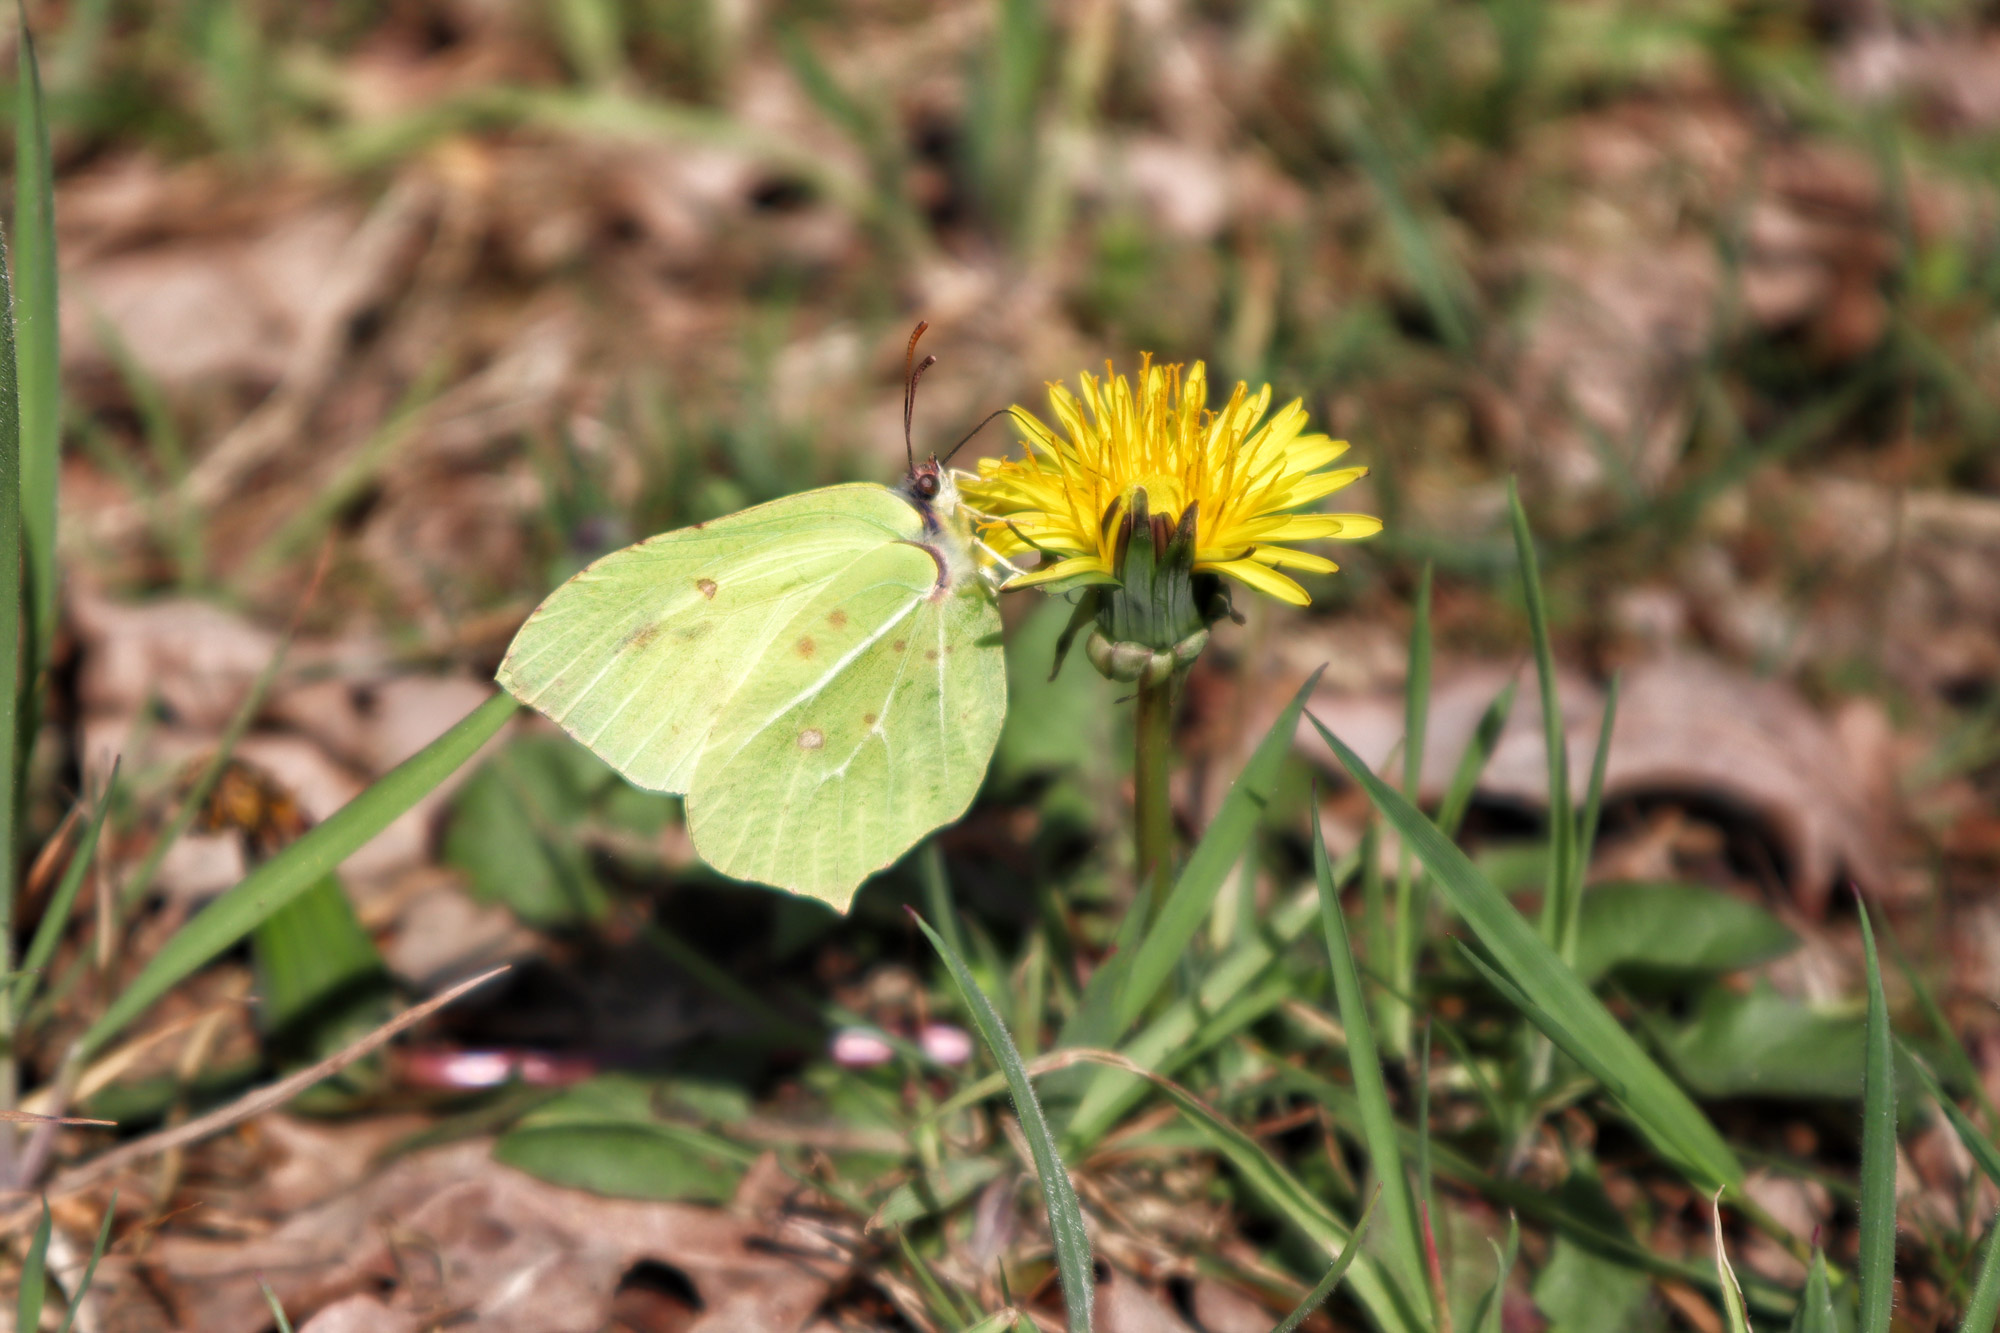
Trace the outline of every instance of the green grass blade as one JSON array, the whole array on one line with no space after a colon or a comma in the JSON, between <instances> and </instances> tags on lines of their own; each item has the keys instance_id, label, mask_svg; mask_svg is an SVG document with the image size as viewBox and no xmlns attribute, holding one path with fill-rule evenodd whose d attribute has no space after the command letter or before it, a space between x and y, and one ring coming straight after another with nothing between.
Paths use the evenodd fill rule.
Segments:
<instances>
[{"instance_id":1,"label":"green grass blade","mask_svg":"<svg viewBox=\"0 0 2000 1333\"><path fill-rule=\"evenodd\" d=\"M1992 1182L2000 1186L2000 1151L1956 1104L1923 1061L1914 1057L1904 1048L1905 1066L1914 1073L1926 1093L1940 1108L1974 1161Z\"/></svg>"},{"instance_id":2,"label":"green grass blade","mask_svg":"<svg viewBox=\"0 0 2000 1333\"><path fill-rule=\"evenodd\" d=\"M1581 920L1583 887L1600 821L1603 789L1619 699L1620 679L1615 673L1609 683L1583 811L1578 826L1572 872L1571 893L1576 906L1576 920ZM1574 927L1565 961L1575 962L1575 932Z\"/></svg>"},{"instance_id":3,"label":"green grass blade","mask_svg":"<svg viewBox=\"0 0 2000 1333\"><path fill-rule=\"evenodd\" d=\"M235 748L256 717L285 663L293 638L294 625L281 636L273 652L223 730L215 749L176 810L149 850L146 858L124 883L118 896L122 905L130 906L144 897L169 852L198 817L229 764Z\"/></svg>"},{"instance_id":4,"label":"green grass blade","mask_svg":"<svg viewBox=\"0 0 2000 1333\"><path fill-rule=\"evenodd\" d=\"M1428 874L1483 944L1513 986L1546 1015L1557 1015L1576 1047L1564 1046L1571 1057L1600 1076L1654 1145L1703 1186L1740 1190L1744 1172L1734 1153L1683 1090L1641 1048L1580 979L1461 852L1395 790L1380 780L1357 755L1314 718L1312 723L1346 769L1423 862Z\"/></svg>"},{"instance_id":5,"label":"green grass blade","mask_svg":"<svg viewBox=\"0 0 2000 1333\"><path fill-rule=\"evenodd\" d=\"M102 1222L86 1267L78 1283L69 1296L68 1309L57 1333L69 1333L93 1284L95 1272L106 1250L116 1213L117 1194L114 1190L106 1206Z\"/></svg>"},{"instance_id":6,"label":"green grass blade","mask_svg":"<svg viewBox=\"0 0 2000 1333\"><path fill-rule=\"evenodd\" d=\"M1294 1333L1307 1318L1329 1298L1345 1276L1355 1257L1361 1252L1373 1220L1374 1209L1381 1196L1373 1196L1354 1226L1351 1239L1320 1280L1283 1321L1273 1327L1270 1333Z\"/></svg>"},{"instance_id":7,"label":"green grass blade","mask_svg":"<svg viewBox=\"0 0 2000 1333\"><path fill-rule=\"evenodd\" d=\"M1491 1174L1446 1144L1433 1141L1429 1150L1435 1171L1498 1205L1511 1210L1629 1267L1706 1289L1714 1288L1716 1279L1710 1263L1668 1257L1641 1244L1614 1221L1584 1213L1562 1198L1513 1177ZM1361 1114L1352 1090L1293 1067L1272 1077L1273 1091L1295 1092L1320 1102L1331 1112L1338 1127L1358 1125ZM1790 1312L1795 1301L1775 1283L1752 1274L1749 1299L1760 1314ZM1399 1125L1398 1132L1405 1152L1415 1153L1419 1135Z\"/></svg>"},{"instance_id":8,"label":"green grass blade","mask_svg":"<svg viewBox=\"0 0 2000 1333\"><path fill-rule=\"evenodd\" d=\"M259 1286L272 1313L278 1333L294 1333L293 1327L277 1297L266 1282L259 1278Z\"/></svg>"},{"instance_id":9,"label":"green grass blade","mask_svg":"<svg viewBox=\"0 0 2000 1333\"><path fill-rule=\"evenodd\" d=\"M38 1328L46 1296L47 1280L47 1254L52 1232L52 1219L48 1201L44 1195L42 1216L34 1232L23 1263L17 1297L16 1330L33 1330Z\"/></svg>"},{"instance_id":10,"label":"green grass blade","mask_svg":"<svg viewBox=\"0 0 2000 1333\"><path fill-rule=\"evenodd\" d=\"M1893 1305L1896 1232L1896 1121L1893 1038L1868 908L1857 899L1866 960L1868 997L1865 1038L1860 1217L1860 1253L1857 1268L1860 1303L1859 1333L1888 1333Z\"/></svg>"},{"instance_id":11,"label":"green grass blade","mask_svg":"<svg viewBox=\"0 0 2000 1333\"><path fill-rule=\"evenodd\" d=\"M1491 984L1508 1004L1520 1012L1557 1047L1569 1052L1585 1052L1580 1062L1616 1098L1622 1101L1629 1095L1627 1086L1617 1071L1595 1056L1588 1044L1554 1012L1539 1005L1485 959L1461 940L1456 942L1463 958Z\"/></svg>"},{"instance_id":12,"label":"green grass blade","mask_svg":"<svg viewBox=\"0 0 2000 1333\"><path fill-rule=\"evenodd\" d=\"M1714 1215L1714 1257L1729 1333L1751 1333L1743 1293L1725 1251L1720 1212L1720 1197L1718 1193Z\"/></svg>"},{"instance_id":13,"label":"green grass blade","mask_svg":"<svg viewBox=\"0 0 2000 1333\"><path fill-rule=\"evenodd\" d=\"M1996 1214L1986 1238L1977 1280L1960 1325L1960 1333L1992 1333L2000 1319L2000 1214Z\"/></svg>"},{"instance_id":14,"label":"green grass blade","mask_svg":"<svg viewBox=\"0 0 2000 1333\"><path fill-rule=\"evenodd\" d=\"M1115 1052L1084 1050L1076 1052L1079 1057L1116 1068L1138 1077L1168 1096L1191 1126L1203 1134L1252 1191L1301 1237L1336 1258L1347 1252L1357 1235L1287 1168L1273 1158L1257 1140L1181 1086ZM1387 1279L1371 1255L1358 1258L1353 1280L1354 1296L1384 1333L1423 1333L1428 1327L1399 1289Z\"/></svg>"},{"instance_id":15,"label":"green grass blade","mask_svg":"<svg viewBox=\"0 0 2000 1333\"><path fill-rule=\"evenodd\" d=\"M33 680L47 660L55 634L57 575L55 555L61 414L57 280L50 143L38 64L23 7L21 31L16 116L15 229L13 263L18 302L15 312L19 383L20 506L24 517L35 658L27 665Z\"/></svg>"},{"instance_id":16,"label":"green grass blade","mask_svg":"<svg viewBox=\"0 0 2000 1333\"><path fill-rule=\"evenodd\" d=\"M1055 1140L1013 1040L964 961L922 917L912 912L912 917L940 955L964 997L972 1017L995 1060L1002 1069L1040 1179L1071 1333L1091 1333L1095 1285L1091 1251L1078 1200L1059 1154Z\"/></svg>"},{"instance_id":17,"label":"green grass blade","mask_svg":"<svg viewBox=\"0 0 2000 1333\"><path fill-rule=\"evenodd\" d=\"M1572 902L1573 813L1567 768L1567 742L1558 698L1551 636L1533 537L1515 480L1509 479L1508 498L1537 672L1544 729L1548 777L1551 852L1541 924L1543 938L1566 961L1572 957L1577 903Z\"/></svg>"},{"instance_id":18,"label":"green grass blade","mask_svg":"<svg viewBox=\"0 0 2000 1333\"><path fill-rule=\"evenodd\" d=\"M1410 1051L1413 1017L1409 1005L1401 998L1413 992L1418 956L1422 946L1427 904L1421 875L1414 875L1407 845L1399 855L1391 952L1387 956L1389 983L1378 999L1386 1048L1399 1059ZM1427 562L1419 580L1408 653L1402 762L1405 794L1412 804L1419 804L1431 685L1432 659L1431 619L1433 566Z\"/></svg>"},{"instance_id":19,"label":"green grass blade","mask_svg":"<svg viewBox=\"0 0 2000 1333\"><path fill-rule=\"evenodd\" d=\"M1470 1326L1473 1333L1502 1333L1503 1328L1506 1287L1519 1252L1519 1225L1517 1216L1510 1213L1506 1247L1494 1246L1497 1263L1494 1282L1482 1298Z\"/></svg>"},{"instance_id":20,"label":"green grass blade","mask_svg":"<svg viewBox=\"0 0 2000 1333\"><path fill-rule=\"evenodd\" d=\"M16 1013L27 1013L41 985L43 971L51 959L65 929L85 876L91 867L104 820L109 809L118 775L118 765L114 762L113 770L53 895L45 906L30 945L21 962L19 978L15 982L13 1003Z\"/></svg>"},{"instance_id":21,"label":"green grass blade","mask_svg":"<svg viewBox=\"0 0 2000 1333\"><path fill-rule=\"evenodd\" d=\"M1789 1333L1840 1333L1834 1308L1831 1284L1823 1251L1815 1248L1808 1270L1806 1282Z\"/></svg>"},{"instance_id":22,"label":"green grass blade","mask_svg":"<svg viewBox=\"0 0 2000 1333\"><path fill-rule=\"evenodd\" d=\"M1432 632L1431 621L1433 566L1426 562L1420 578L1415 603L1408 655L1405 708L1404 757L1404 791L1413 804L1418 802L1420 789L1432 671Z\"/></svg>"},{"instance_id":23,"label":"green grass blade","mask_svg":"<svg viewBox=\"0 0 2000 1333\"><path fill-rule=\"evenodd\" d=\"M497 693L427 747L379 779L326 820L249 875L198 914L170 938L79 1041L80 1059L95 1053L176 984L248 935L258 924L312 886L460 767L513 716L517 706L509 695Z\"/></svg>"},{"instance_id":24,"label":"green grass blade","mask_svg":"<svg viewBox=\"0 0 2000 1333\"><path fill-rule=\"evenodd\" d=\"M1323 922L1339 1013L1346 1032L1348 1059L1360 1108L1365 1141L1391 1231L1388 1244L1400 1270L1405 1292L1415 1302L1423 1299L1428 1290L1423 1240L1415 1204L1397 1137L1397 1129L1344 919L1315 807L1313 853Z\"/></svg>"},{"instance_id":25,"label":"green grass blade","mask_svg":"<svg viewBox=\"0 0 2000 1333\"><path fill-rule=\"evenodd\" d=\"M1436 822L1438 827L1447 838L1455 837L1468 809L1478 781L1497 746L1511 711L1518 687L1517 682L1510 680L1488 706L1476 727L1472 740L1462 754L1449 785Z\"/></svg>"},{"instance_id":26,"label":"green grass blade","mask_svg":"<svg viewBox=\"0 0 2000 1333\"><path fill-rule=\"evenodd\" d=\"M17 858L16 835L17 792L22 662L22 467L20 399L16 357L16 315L5 255L0 253L0 977L12 971ZM0 1105L11 1107L16 1088L12 1055L0 1062ZM11 1047L15 1020L10 1012L0 1013L0 1037Z\"/></svg>"},{"instance_id":27,"label":"green grass blade","mask_svg":"<svg viewBox=\"0 0 2000 1333\"><path fill-rule=\"evenodd\" d=\"M1248 939L1211 964L1195 992L1167 1006L1121 1048L1123 1054L1147 1069L1157 1069L1200 1047L1205 1033L1217 1025L1213 1019L1248 1001L1268 982L1281 949L1306 934L1317 915L1317 894L1309 892L1287 900L1268 916L1260 936ZM1111 1129L1145 1094L1145 1084L1112 1070L1099 1070L1066 1126L1065 1141L1074 1147L1089 1147ZM1334 868L1336 884L1352 873L1353 852ZM1282 990L1290 991L1291 982L1281 979Z\"/></svg>"},{"instance_id":28,"label":"green grass blade","mask_svg":"<svg viewBox=\"0 0 2000 1333\"><path fill-rule=\"evenodd\" d=\"M1064 1028L1062 1046L1113 1046L1172 975L1207 917L1223 882L1241 858L1262 817L1291 746L1300 716L1321 674L1317 670L1301 686L1264 737L1222 803L1121 977L1103 968L1087 988L1076 1017Z\"/></svg>"},{"instance_id":29,"label":"green grass blade","mask_svg":"<svg viewBox=\"0 0 2000 1333\"><path fill-rule=\"evenodd\" d=\"M1890 923L1886 919L1881 925L1883 939L1910 989L1912 998L1937 1037L1936 1050L1945 1071L1955 1084L1971 1094L1991 1125L2000 1128L2000 1107L1996 1107L1986 1090L1978 1069L1959 1035L1925 983L1921 973L1902 950Z\"/></svg>"}]
</instances>

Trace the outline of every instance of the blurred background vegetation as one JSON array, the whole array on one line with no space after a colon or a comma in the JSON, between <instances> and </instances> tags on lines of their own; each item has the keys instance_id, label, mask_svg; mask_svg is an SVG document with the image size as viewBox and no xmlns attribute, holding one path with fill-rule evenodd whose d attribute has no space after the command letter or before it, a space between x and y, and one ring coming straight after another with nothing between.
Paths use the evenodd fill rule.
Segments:
<instances>
[{"instance_id":1,"label":"blurred background vegetation","mask_svg":"<svg viewBox=\"0 0 2000 1333\"><path fill-rule=\"evenodd\" d=\"M1486 703L1524 665L1531 635L1505 495L1516 478L1538 539L1579 795L1607 680L1627 673L1593 868L1584 965L1753 1164L1764 1219L1731 1223L1781 1328L1814 1239L1853 1262L1863 966L1849 880L1891 921L1904 953L1889 999L1981 1113L2000 1086L2000 355L2000 27L1990 6L1947 0L265 0L29 2L47 98L61 267L64 609L28 821L43 836L125 756L104 846L114 878L158 891L128 926L130 968L189 911L476 705L515 627L552 586L604 550L797 489L900 471L899 374L910 324L931 321L917 443L936 448L1050 381L1149 352L1296 395L1373 473L1341 502L1387 520L1299 614L1260 607L1206 659L1187 690L1179 807L1192 840L1286 699L1324 661L1315 710L1376 764L1398 750L1413 626L1428 625L1423 792L1435 807ZM550 1179L643 1198L743 1199L766 1147L856 1218L894 1206L821 1310L836 1328L960 1327L1018 1251L1006 1297L1055 1311L1035 1206L997 1128L973 1150L925 1117L960 1084L911 1043L957 1004L897 906L955 896L972 955L1027 1055L1047 1047L1112 937L1129 890L1121 708L1080 668L1043 680L1062 612L1011 597L1014 713L985 796L967 821L865 892L853 917L719 880L693 860L672 801L629 790L580 749L524 724L480 769L356 858L308 916L276 920L156 1023L212 1022L201 1046L161 1045L91 1104L124 1122L159 1122L332 1047L409 993L498 957L520 963L504 995L459 1011L411 1060L366 1067L308 1105L369 1149L502 1131L500 1157ZM1407 1032L1389 1045L1398 1114L1457 1144L1434 1222L1465 1328L1524 1182L1570 1211L1530 1213L1506 1329L1720 1328L1704 1198L1639 1153L1630 1126L1564 1079L1501 1091L1536 1108L1511 1121L1484 1098L1515 1069L1499 1001L1446 945L1424 957L1421 1009L1440 1024L1431 1081ZM1223 963L1249 969L1167 1065L1331 1201L1357 1199L1342 1031L1290 895L1311 874L1306 812L1319 808L1334 852L1395 873L1358 796L1305 737L1172 992L1201 997ZM1203 1141L1128 1106L1121 1144L1072 1163L1118 1280L1198 1333L1222 1333L1229 1298L1283 1311L1318 1273L1283 1213ZM1900 1318L1909 1329L1954 1326L1993 1196L1946 1125L1910 1112ZM1463 840L1502 889L1539 885L1546 807L1531 675L1468 804ZM219 1190L271 1228L298 1205L252 1188L243 1144L152 1184L147 1225ZM224 746L245 764L235 803L162 840L192 760ZM859 1074L825 1056L836 1028L894 1036L894 1059ZM51 998L51 1033L73 1032L119 971L99 956L103 978ZM500 1052L515 1085L469 1092L451 1053ZM1587 1214L1659 1262L1574 1243ZM266 1327L235 1293L207 1310L205 1328ZM256 684L295 612L301 634L281 674ZM1014 447L995 426L969 452Z\"/></svg>"}]
</instances>

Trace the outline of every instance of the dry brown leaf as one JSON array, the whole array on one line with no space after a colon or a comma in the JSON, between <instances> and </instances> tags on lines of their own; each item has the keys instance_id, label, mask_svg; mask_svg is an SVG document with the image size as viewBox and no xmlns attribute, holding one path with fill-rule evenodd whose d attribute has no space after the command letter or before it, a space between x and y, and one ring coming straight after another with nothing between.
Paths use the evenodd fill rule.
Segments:
<instances>
[{"instance_id":1,"label":"dry brown leaf","mask_svg":"<svg viewBox=\"0 0 2000 1333\"><path fill-rule=\"evenodd\" d=\"M99 321L107 323L147 374L167 385L275 383L284 372L291 349L307 325L316 295L359 222L352 209L335 203L301 209L272 211L253 234L225 237L187 236L65 267L62 277L64 360L72 366L102 364L108 355L98 336Z\"/></svg>"},{"instance_id":2,"label":"dry brown leaf","mask_svg":"<svg viewBox=\"0 0 2000 1333\"><path fill-rule=\"evenodd\" d=\"M394 1310L369 1295L357 1294L325 1308L302 1325L295 1324L299 1333L417 1333L423 1326L422 1321L412 1314Z\"/></svg>"},{"instance_id":3,"label":"dry brown leaf","mask_svg":"<svg viewBox=\"0 0 2000 1333\"><path fill-rule=\"evenodd\" d=\"M174 724L198 730L218 731L226 724L276 650L279 636L209 603L177 598L134 605L112 601L79 580L73 587L68 605L80 640L81 668L78 693L88 713L131 717L156 698L168 711Z\"/></svg>"},{"instance_id":4,"label":"dry brown leaf","mask_svg":"<svg viewBox=\"0 0 2000 1333\"><path fill-rule=\"evenodd\" d=\"M1206 1278L1194 1281L1191 1293L1192 1315L1202 1333L1267 1333L1280 1318L1234 1288Z\"/></svg>"},{"instance_id":5,"label":"dry brown leaf","mask_svg":"<svg viewBox=\"0 0 2000 1333\"><path fill-rule=\"evenodd\" d=\"M599 1333L621 1279L640 1263L663 1264L684 1274L703 1302L702 1315L688 1333L798 1333L848 1266L843 1244L820 1225L793 1216L772 1227L703 1207L604 1198L543 1183L492 1161L485 1143L473 1141L404 1158L353 1192L291 1217L268 1236L241 1243L167 1234L152 1249L149 1261L157 1280L178 1299L181 1327L206 1333L261 1333L270 1320L256 1281L263 1275L296 1318L366 1290L392 1308L430 1321L456 1311L492 1333Z\"/></svg>"},{"instance_id":6,"label":"dry brown leaf","mask_svg":"<svg viewBox=\"0 0 2000 1333\"><path fill-rule=\"evenodd\" d=\"M1756 820L1781 855L1793 893L1809 911L1822 908L1838 874L1849 875L1871 894L1892 893L1885 774L1857 774L1833 727L1782 681L1760 679L1700 656L1681 652L1643 663L1626 672L1606 773L1605 799L1609 802L1650 795L1698 798L1746 813ZM1440 798L1480 716L1509 676L1493 666L1445 666L1435 675L1423 770L1426 798ZM1545 750L1532 667L1521 667L1515 709L1478 787L1483 796L1530 808L1544 805L1547 791ZM1321 689L1312 711L1374 768L1387 762L1403 734L1401 694L1349 695ZM1575 800L1583 800L1602 711L1602 691L1566 670L1559 673L1568 767ZM1310 722L1302 723L1297 747L1317 764L1331 762Z\"/></svg>"},{"instance_id":7,"label":"dry brown leaf","mask_svg":"<svg viewBox=\"0 0 2000 1333\"><path fill-rule=\"evenodd\" d=\"M1096 1327L1103 1333L1195 1333L1162 1299L1148 1290L1130 1275L1115 1267L1103 1264L1098 1271L1101 1278L1096 1287L1095 1310Z\"/></svg>"}]
</instances>

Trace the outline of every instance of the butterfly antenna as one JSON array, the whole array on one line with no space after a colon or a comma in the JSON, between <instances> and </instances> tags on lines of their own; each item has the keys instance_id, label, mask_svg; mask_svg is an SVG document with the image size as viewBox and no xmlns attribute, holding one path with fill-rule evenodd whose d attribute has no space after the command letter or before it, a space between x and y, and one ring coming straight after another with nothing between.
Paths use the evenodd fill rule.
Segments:
<instances>
[{"instance_id":1,"label":"butterfly antenna","mask_svg":"<svg viewBox=\"0 0 2000 1333\"><path fill-rule=\"evenodd\" d=\"M906 366L904 414L904 427L906 450L906 462L910 470L914 472L914 454L911 436L916 385L921 376L937 359L933 356L928 356L919 364L915 362L914 353L917 343L929 327L927 321L919 321L913 330L906 346Z\"/></svg>"},{"instance_id":2,"label":"butterfly antenna","mask_svg":"<svg viewBox=\"0 0 2000 1333\"><path fill-rule=\"evenodd\" d=\"M996 418L1013 413L1016 409L1010 406L998 409L991 413L969 432L948 451L940 461L940 466L947 463L960 449Z\"/></svg>"}]
</instances>

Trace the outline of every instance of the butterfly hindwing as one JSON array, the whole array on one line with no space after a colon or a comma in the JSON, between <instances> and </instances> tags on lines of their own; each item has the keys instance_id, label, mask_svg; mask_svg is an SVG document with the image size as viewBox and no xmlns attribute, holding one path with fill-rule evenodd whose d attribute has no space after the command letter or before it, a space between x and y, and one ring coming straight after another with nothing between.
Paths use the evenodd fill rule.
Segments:
<instances>
[{"instance_id":1,"label":"butterfly hindwing","mask_svg":"<svg viewBox=\"0 0 2000 1333\"><path fill-rule=\"evenodd\" d=\"M499 673L500 682L642 787L689 794L689 817L698 852L724 872L814 894L843 907L860 881L969 805L996 739L1005 704L997 608L979 590L939 590L940 562L923 548L924 524L913 505L885 487L863 484L814 490L649 540L599 560L553 593L524 625Z\"/></svg>"},{"instance_id":2,"label":"butterfly hindwing","mask_svg":"<svg viewBox=\"0 0 2000 1333\"><path fill-rule=\"evenodd\" d=\"M801 683L775 671L761 677L731 704L736 730L719 731L688 795L688 817L696 845L709 862L730 875L801 888L844 909L854 887L932 829L961 815L977 791L1005 715L1005 671L997 609L983 595L934 595L935 564L926 552L901 545L865 567L868 577L831 593L794 624L801 637L785 646L796 655L808 641L826 671Z\"/></svg>"}]
</instances>

